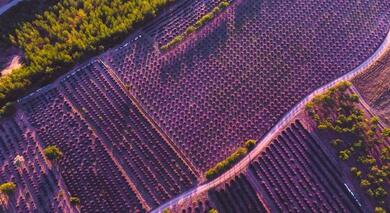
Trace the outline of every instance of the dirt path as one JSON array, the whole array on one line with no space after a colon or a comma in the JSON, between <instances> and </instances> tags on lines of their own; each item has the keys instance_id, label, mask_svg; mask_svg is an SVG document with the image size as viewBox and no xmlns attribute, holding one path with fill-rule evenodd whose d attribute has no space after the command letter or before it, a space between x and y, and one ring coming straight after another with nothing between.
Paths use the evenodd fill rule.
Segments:
<instances>
[{"instance_id":1,"label":"dirt path","mask_svg":"<svg viewBox=\"0 0 390 213\"><path fill-rule=\"evenodd\" d=\"M5 69L1 70L1 74L2 76L5 75L10 74L14 69L18 69L18 68L22 67L21 61L21 57L20 55L17 55L13 56L10 63Z\"/></svg>"}]
</instances>

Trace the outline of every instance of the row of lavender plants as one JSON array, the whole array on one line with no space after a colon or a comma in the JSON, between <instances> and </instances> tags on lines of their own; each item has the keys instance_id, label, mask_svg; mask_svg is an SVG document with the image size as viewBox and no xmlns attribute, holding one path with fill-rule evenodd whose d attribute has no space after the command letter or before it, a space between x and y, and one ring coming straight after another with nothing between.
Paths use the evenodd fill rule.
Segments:
<instances>
[{"instance_id":1,"label":"row of lavender plants","mask_svg":"<svg viewBox=\"0 0 390 213\"><path fill-rule=\"evenodd\" d=\"M335 162L313 138L305 129L298 120L284 130L249 167L248 177L252 177L251 181L262 195L272 211L318 211L331 212L335 211L340 212L363 212L367 211L350 189L345 183L346 177L342 172L341 168Z\"/></svg>"},{"instance_id":2,"label":"row of lavender plants","mask_svg":"<svg viewBox=\"0 0 390 213\"><path fill-rule=\"evenodd\" d=\"M329 2L324 0L312 1L277 2L249 0L233 1L228 8L192 36L165 53L161 53L154 40L145 33L138 34L121 46L105 55L105 59L145 109L200 170L206 170L225 158L238 148L241 142L249 138L258 138L268 131L291 107L316 88L353 69L373 53L382 42L389 28L390 6L387 1L352 2L348 1ZM173 23L184 14L178 14L178 17L171 17ZM167 25L171 22L166 20Z\"/></svg>"},{"instance_id":3,"label":"row of lavender plants","mask_svg":"<svg viewBox=\"0 0 390 213\"><path fill-rule=\"evenodd\" d=\"M143 212L150 209L188 189L196 183L197 179L194 172L185 161L148 121L131 100L118 80L100 61L95 61L66 75L53 85L21 101L22 108L32 126L36 131L44 146L55 145L63 152L63 158L58 162L61 174L72 195L77 195L81 202L81 211L86 212L94 212L98 210L111 210L115 212L131 210L131 212Z\"/></svg>"},{"instance_id":4,"label":"row of lavender plants","mask_svg":"<svg viewBox=\"0 0 390 213\"><path fill-rule=\"evenodd\" d=\"M76 212L75 208L71 206L64 183L58 173L53 167L49 167L42 152L42 146L36 139L33 133L27 129L27 124L19 119L4 119L0 126L0 212Z\"/></svg>"}]
</instances>

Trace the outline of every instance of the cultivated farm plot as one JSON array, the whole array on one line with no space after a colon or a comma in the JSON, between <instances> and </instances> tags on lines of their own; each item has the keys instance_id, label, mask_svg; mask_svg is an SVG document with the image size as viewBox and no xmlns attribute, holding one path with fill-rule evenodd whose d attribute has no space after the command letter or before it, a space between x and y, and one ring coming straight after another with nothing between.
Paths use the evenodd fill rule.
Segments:
<instances>
[{"instance_id":1,"label":"cultivated farm plot","mask_svg":"<svg viewBox=\"0 0 390 213\"><path fill-rule=\"evenodd\" d=\"M390 27L390 2L386 0L358 1L275 1L237 0L202 27L176 46L165 52L161 52L159 47L182 32L216 5L218 1L194 0L183 4L183 10L176 10L165 17L157 17L153 23L129 38L125 43L65 75L52 84L20 100L17 105L17 117L2 120L0 151L0 181L15 181L18 185L16 202L11 202L11 209L26 211L42 208L51 211L71 209L67 198L57 194L62 190L80 198L82 212L110 211L146 212L196 185L201 178L198 171L205 171L226 157L248 139L260 139L295 104L316 88L348 72L368 58L381 44ZM311 210L319 203L328 211L342 210L358 210L357 205L340 182L337 171L320 151L314 148L310 138L299 124L295 124L280 137L302 148L285 147L276 142L249 168L256 178L240 177L226 186L226 190L246 192L252 209L263 209L262 201L252 194L257 185L263 185L268 191L262 194L269 208L280 209L287 207ZM315 159L307 158L293 160L299 168L300 185L307 181L310 187L322 193L311 194L296 188L283 188L292 182L283 163L291 160L277 157L281 153L296 159L306 150ZM40 150L49 145L57 145L65 155L57 164L58 174L50 172ZM23 175L10 164L17 154L26 157L28 167ZM269 177L278 174L286 178L277 181ZM54 199L47 204L41 202L47 196ZM315 173L309 175L309 165L313 165ZM325 188L322 181L335 187ZM330 194L337 197L332 203Z\"/></svg>"},{"instance_id":2,"label":"cultivated farm plot","mask_svg":"<svg viewBox=\"0 0 390 213\"><path fill-rule=\"evenodd\" d=\"M389 1L372 1L358 2L339 1L335 2L323 1L276 1L236 0L230 6L206 25L167 52L160 52L158 47L162 36L150 28L154 26L164 29L161 23L155 25L129 39L126 43L106 54L104 58L107 63L116 72L145 109L200 170L204 171L225 158L247 139L262 137L282 116L305 96L315 89L351 70L368 58L380 45L389 29L390 7ZM186 14L177 14L178 18L172 15L164 22L169 30L170 22L175 23L179 20L186 20ZM194 1L191 7L203 7L201 1Z\"/></svg>"},{"instance_id":3,"label":"cultivated farm plot","mask_svg":"<svg viewBox=\"0 0 390 213\"><path fill-rule=\"evenodd\" d=\"M272 211L279 211L283 210L296 211L306 210L307 211L315 211L320 210L330 212L334 211L341 212L365 212L344 183L346 177L331 158L311 135L302 125L300 121L296 121L285 129L265 150L250 166L248 174L253 184L257 186L265 201L270 207Z\"/></svg>"},{"instance_id":4,"label":"cultivated farm plot","mask_svg":"<svg viewBox=\"0 0 390 213\"><path fill-rule=\"evenodd\" d=\"M123 90L100 62L94 62L61 79L53 88L43 92L36 97L30 97L23 101L22 105L33 126L45 145L57 145L64 153L64 158L60 163L62 174L71 193L79 196L83 201L82 206L85 211L92 211L96 209L132 209L136 211L144 211L139 198L144 199L148 206L155 207L160 203L167 200L192 186L196 183L196 176L187 165L157 132L138 110ZM116 193L120 190L124 193ZM107 202L98 202L103 200Z\"/></svg>"},{"instance_id":5,"label":"cultivated farm plot","mask_svg":"<svg viewBox=\"0 0 390 213\"><path fill-rule=\"evenodd\" d=\"M19 119L7 119L2 121L0 128L0 183L12 182L17 184L17 190L13 195L6 199L0 197L0 204L5 201L8 210L15 212L34 212L38 211L55 212L74 212L65 194L61 195L65 190L65 184L56 170L48 166L43 156L41 144L37 139L32 131L28 130L27 124ZM15 160L18 155L23 157L16 166ZM6 212L2 205L0 205L0 212Z\"/></svg>"}]
</instances>

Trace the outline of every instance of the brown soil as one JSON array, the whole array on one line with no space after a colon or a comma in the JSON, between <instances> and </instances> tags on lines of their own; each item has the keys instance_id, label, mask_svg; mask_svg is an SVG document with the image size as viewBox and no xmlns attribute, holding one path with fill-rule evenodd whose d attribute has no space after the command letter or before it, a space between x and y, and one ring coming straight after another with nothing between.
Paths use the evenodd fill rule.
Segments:
<instances>
[{"instance_id":1,"label":"brown soil","mask_svg":"<svg viewBox=\"0 0 390 213\"><path fill-rule=\"evenodd\" d=\"M390 126L390 52L389 50L382 59L372 66L365 72L355 78L352 82L360 94L363 98L371 107L374 111L381 119L385 125Z\"/></svg>"}]
</instances>

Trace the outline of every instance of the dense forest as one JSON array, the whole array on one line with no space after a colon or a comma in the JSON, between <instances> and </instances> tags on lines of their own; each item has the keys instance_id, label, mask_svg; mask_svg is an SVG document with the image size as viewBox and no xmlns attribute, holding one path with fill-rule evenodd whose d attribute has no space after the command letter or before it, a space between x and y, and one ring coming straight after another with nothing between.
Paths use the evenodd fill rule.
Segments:
<instances>
[{"instance_id":1,"label":"dense forest","mask_svg":"<svg viewBox=\"0 0 390 213\"><path fill-rule=\"evenodd\" d=\"M0 47L9 47L10 45L9 39L9 35L14 32L16 28L24 22L33 20L37 14L41 14L48 8L59 2L59 0L30 0L28 1L24 1L20 2L9 10L0 16Z\"/></svg>"},{"instance_id":2,"label":"dense forest","mask_svg":"<svg viewBox=\"0 0 390 213\"><path fill-rule=\"evenodd\" d=\"M23 95L34 86L40 86L51 81L63 73L78 61L105 49L106 47L111 46L123 38L139 24L155 16L158 9L175 0L135 0L131 1L125 0L61 0L37 16L33 20L20 23L15 31L9 35L9 41L23 50L25 55L25 61L26 65L22 68L15 70L10 74L0 78L0 114L6 113L10 102L14 101Z\"/></svg>"}]
</instances>

